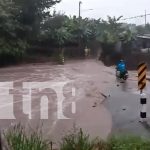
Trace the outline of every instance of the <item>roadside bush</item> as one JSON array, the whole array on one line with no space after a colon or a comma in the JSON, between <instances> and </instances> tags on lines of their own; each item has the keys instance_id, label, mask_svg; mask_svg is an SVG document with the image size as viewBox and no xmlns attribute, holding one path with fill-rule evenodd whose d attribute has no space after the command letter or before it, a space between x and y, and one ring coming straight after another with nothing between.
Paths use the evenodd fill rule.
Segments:
<instances>
[{"instance_id":1,"label":"roadside bush","mask_svg":"<svg viewBox=\"0 0 150 150\"><path fill-rule=\"evenodd\" d=\"M109 139L106 141L101 140L97 138L96 138L92 140L89 135L86 134L81 130L76 129L72 132L70 132L62 138L60 145L58 150L150 150L150 140L143 138L135 136L114 136ZM20 126L22 125L17 125L6 132L5 131L4 136L6 140L7 146L6 146L8 150L53 150L52 145L52 141L48 140L44 140L42 136L42 133L33 132L29 134L27 134L27 132L24 127Z\"/></svg>"},{"instance_id":2,"label":"roadside bush","mask_svg":"<svg viewBox=\"0 0 150 150\"><path fill-rule=\"evenodd\" d=\"M24 56L25 52L25 50L27 47L28 46L26 42L21 40L11 41L7 41L3 39L0 39L0 65L7 65L13 63L15 63L21 61Z\"/></svg>"},{"instance_id":3,"label":"roadside bush","mask_svg":"<svg viewBox=\"0 0 150 150\"><path fill-rule=\"evenodd\" d=\"M90 141L89 137L90 136L85 134L85 132L84 134L81 128L79 131L72 132L63 137L62 141L60 145L60 150L92 150L94 148L95 140Z\"/></svg>"},{"instance_id":4,"label":"roadside bush","mask_svg":"<svg viewBox=\"0 0 150 150\"><path fill-rule=\"evenodd\" d=\"M28 135L27 134L25 130L25 128L20 125L18 125L16 126L11 129L10 129L5 133L4 134L5 139L6 139L7 146L8 148L6 149L11 150L48 150L50 149L49 144L49 142L48 141L43 139L41 134L39 134L35 132L33 132Z\"/></svg>"}]
</instances>

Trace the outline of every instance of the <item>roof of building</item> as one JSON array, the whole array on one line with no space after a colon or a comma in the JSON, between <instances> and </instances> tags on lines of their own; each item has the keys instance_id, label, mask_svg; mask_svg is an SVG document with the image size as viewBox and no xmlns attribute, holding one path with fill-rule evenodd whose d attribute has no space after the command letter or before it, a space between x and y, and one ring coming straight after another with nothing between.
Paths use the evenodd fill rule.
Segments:
<instances>
[{"instance_id":1,"label":"roof of building","mask_svg":"<svg viewBox=\"0 0 150 150\"><path fill-rule=\"evenodd\" d=\"M142 35L136 36L139 38L146 39L150 39L150 34L146 34L144 35L140 36Z\"/></svg>"}]
</instances>

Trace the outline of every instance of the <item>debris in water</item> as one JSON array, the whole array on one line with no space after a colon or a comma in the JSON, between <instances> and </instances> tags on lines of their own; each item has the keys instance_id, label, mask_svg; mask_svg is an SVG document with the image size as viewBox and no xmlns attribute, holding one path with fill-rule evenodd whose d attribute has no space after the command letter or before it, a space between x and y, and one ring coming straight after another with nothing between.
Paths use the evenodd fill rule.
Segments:
<instances>
[{"instance_id":1,"label":"debris in water","mask_svg":"<svg viewBox=\"0 0 150 150\"><path fill-rule=\"evenodd\" d=\"M96 101L92 107L96 107L97 105Z\"/></svg>"},{"instance_id":2,"label":"debris in water","mask_svg":"<svg viewBox=\"0 0 150 150\"><path fill-rule=\"evenodd\" d=\"M124 106L122 109L124 111L128 109Z\"/></svg>"},{"instance_id":3,"label":"debris in water","mask_svg":"<svg viewBox=\"0 0 150 150\"><path fill-rule=\"evenodd\" d=\"M101 95L105 98L106 98L108 97L104 94L100 92Z\"/></svg>"}]
</instances>

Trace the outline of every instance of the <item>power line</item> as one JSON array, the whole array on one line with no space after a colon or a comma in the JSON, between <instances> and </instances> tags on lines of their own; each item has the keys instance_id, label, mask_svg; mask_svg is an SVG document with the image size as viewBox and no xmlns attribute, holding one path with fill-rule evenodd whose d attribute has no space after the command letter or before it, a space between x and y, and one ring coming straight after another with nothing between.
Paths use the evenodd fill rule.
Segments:
<instances>
[{"instance_id":1,"label":"power line","mask_svg":"<svg viewBox=\"0 0 150 150\"><path fill-rule=\"evenodd\" d=\"M141 15L132 17L121 19L119 20L126 20L138 18L148 16L150 16L150 14L143 14L145 15Z\"/></svg>"},{"instance_id":2,"label":"power line","mask_svg":"<svg viewBox=\"0 0 150 150\"><path fill-rule=\"evenodd\" d=\"M81 17L81 6L82 2L80 0L79 2L79 20Z\"/></svg>"}]
</instances>

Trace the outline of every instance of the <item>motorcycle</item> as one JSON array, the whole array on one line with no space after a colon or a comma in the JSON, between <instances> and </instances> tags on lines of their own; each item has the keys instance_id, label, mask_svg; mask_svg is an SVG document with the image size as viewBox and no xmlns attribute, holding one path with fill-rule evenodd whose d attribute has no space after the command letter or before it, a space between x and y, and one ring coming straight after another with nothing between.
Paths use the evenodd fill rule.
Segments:
<instances>
[{"instance_id":1,"label":"motorcycle","mask_svg":"<svg viewBox=\"0 0 150 150\"><path fill-rule=\"evenodd\" d=\"M127 71L123 72L121 72L116 69L116 77L119 79L127 80L129 75L128 76L128 72Z\"/></svg>"}]
</instances>

